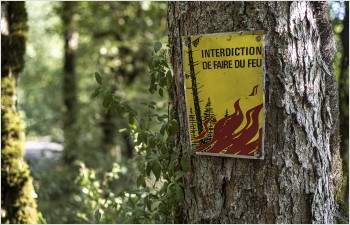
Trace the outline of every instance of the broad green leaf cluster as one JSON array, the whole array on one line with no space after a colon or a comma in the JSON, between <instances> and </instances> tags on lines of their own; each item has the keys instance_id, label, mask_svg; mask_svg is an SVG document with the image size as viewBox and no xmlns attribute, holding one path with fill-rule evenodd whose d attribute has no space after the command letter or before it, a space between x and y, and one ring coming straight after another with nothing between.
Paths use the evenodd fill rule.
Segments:
<instances>
[{"instance_id":1,"label":"broad green leaf cluster","mask_svg":"<svg viewBox=\"0 0 350 225\"><path fill-rule=\"evenodd\" d=\"M160 114L154 111L156 103L151 101L140 103L148 109L148 114L141 116L137 111L133 109L115 93L105 92L103 78L99 73L95 73L95 78L99 86L92 95L93 98L99 96L103 99L102 104L107 110L111 110L128 118L129 124L129 130L133 137L138 155L136 158L139 163L137 177L136 181L137 189L126 191L123 199L124 205L121 207L119 212L132 223L172 223L178 221L181 211L181 205L185 198L183 190L183 178L190 169L190 163L189 159L191 151L181 151L175 147L174 141L174 137L179 131L179 125L173 112L171 102L168 103L166 114ZM154 51L152 59L149 65L151 80L149 91L152 94L158 93L161 97L165 97L165 94L170 92L173 84L173 74L167 60L167 51L159 41L154 44ZM150 130L153 123L160 124L160 130ZM98 210L94 216L99 217Z\"/></svg>"}]
</instances>

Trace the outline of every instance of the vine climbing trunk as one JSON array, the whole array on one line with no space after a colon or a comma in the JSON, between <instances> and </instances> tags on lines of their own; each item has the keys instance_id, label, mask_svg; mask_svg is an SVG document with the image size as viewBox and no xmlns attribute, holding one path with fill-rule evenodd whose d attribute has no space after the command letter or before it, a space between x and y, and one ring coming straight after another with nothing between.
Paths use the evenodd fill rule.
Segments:
<instances>
[{"instance_id":1,"label":"vine climbing trunk","mask_svg":"<svg viewBox=\"0 0 350 225\"><path fill-rule=\"evenodd\" d=\"M75 16L78 2L62 2L62 12L61 16L63 24L64 48L63 88L63 95L64 99L65 111L63 116L64 120L63 128L64 132L65 146L63 157L64 161L69 164L74 161L77 157L77 139L77 131L76 126L78 110L77 91L77 80L76 76L75 65L76 51L78 47L78 41L79 35L77 31L77 26Z\"/></svg>"},{"instance_id":2,"label":"vine climbing trunk","mask_svg":"<svg viewBox=\"0 0 350 225\"><path fill-rule=\"evenodd\" d=\"M27 224L34 223L38 223L38 215L32 178L31 179L29 168L23 158L24 154L23 144L24 140L24 134L23 127L16 105L16 80L24 66L24 59L27 30L27 14L24 2L1 2L1 49L2 53L1 62L1 222L14 224L21 223Z\"/></svg>"},{"instance_id":3,"label":"vine climbing trunk","mask_svg":"<svg viewBox=\"0 0 350 225\"><path fill-rule=\"evenodd\" d=\"M331 66L336 49L331 26L327 16L327 2L169 2L168 13L169 41L170 55L175 77L173 93L174 110L178 116L180 131L176 139L178 147L183 150L190 148L190 140L186 110L183 69L182 46L182 37L199 34L264 30L265 56L264 64L266 110L265 135L264 142L265 160L254 160L196 155L191 158L191 170L184 180L185 201L183 210L185 223L337 223L337 209L336 194L338 193L341 176L341 168L339 160L338 117L338 108L337 85ZM240 88L233 84L228 84L235 88Z\"/></svg>"}]
</instances>

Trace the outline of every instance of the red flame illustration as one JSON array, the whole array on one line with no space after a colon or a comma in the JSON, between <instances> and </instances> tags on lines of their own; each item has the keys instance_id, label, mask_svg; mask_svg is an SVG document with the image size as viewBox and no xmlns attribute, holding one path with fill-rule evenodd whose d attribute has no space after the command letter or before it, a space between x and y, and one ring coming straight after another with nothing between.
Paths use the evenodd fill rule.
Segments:
<instances>
[{"instance_id":1,"label":"red flame illustration","mask_svg":"<svg viewBox=\"0 0 350 225\"><path fill-rule=\"evenodd\" d=\"M204 121L204 126L205 130L200 134L196 137L195 138L194 140L199 140L203 138L208 134L209 130L208 126L209 122L216 116L213 116Z\"/></svg>"},{"instance_id":2,"label":"red flame illustration","mask_svg":"<svg viewBox=\"0 0 350 225\"><path fill-rule=\"evenodd\" d=\"M222 119L217 122L214 127L213 136L211 140L207 143L201 145L197 147L196 151L200 151L204 152L213 153L237 154L240 155L253 155L257 151L261 151L262 132L262 128L259 129L259 114L264 104L260 104L254 107L247 111L245 117L247 122L245 126L241 130L237 130L244 121L244 116L239 104L239 99L234 103L235 112L229 116ZM258 134L259 134L257 140L251 140Z\"/></svg>"},{"instance_id":3,"label":"red flame illustration","mask_svg":"<svg viewBox=\"0 0 350 225\"><path fill-rule=\"evenodd\" d=\"M248 96L253 96L257 94L257 90L259 85L255 85L257 86L254 86L252 91L250 95Z\"/></svg>"},{"instance_id":4,"label":"red flame illustration","mask_svg":"<svg viewBox=\"0 0 350 225\"><path fill-rule=\"evenodd\" d=\"M209 147L210 146L214 147L215 149L218 148L222 148L222 146L227 142L229 145L229 137L234 130L238 128L240 124L243 120L243 115L240 107L239 106L239 102L240 98L234 103L235 112L231 115L218 121L215 125L214 128L213 137L211 141L205 144L198 146L197 151L202 151ZM217 140L222 140L218 143Z\"/></svg>"}]
</instances>

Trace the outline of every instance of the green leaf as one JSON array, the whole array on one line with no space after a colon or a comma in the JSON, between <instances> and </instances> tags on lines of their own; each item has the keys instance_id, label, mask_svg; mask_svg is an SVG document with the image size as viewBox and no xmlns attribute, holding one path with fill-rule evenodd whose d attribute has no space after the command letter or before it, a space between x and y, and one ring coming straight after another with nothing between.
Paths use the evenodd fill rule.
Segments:
<instances>
[{"instance_id":1,"label":"green leaf","mask_svg":"<svg viewBox=\"0 0 350 225\"><path fill-rule=\"evenodd\" d=\"M153 60L151 60L148 65L150 70L154 70L154 65Z\"/></svg>"},{"instance_id":2,"label":"green leaf","mask_svg":"<svg viewBox=\"0 0 350 225\"><path fill-rule=\"evenodd\" d=\"M162 65L167 68L169 68L169 66L167 60L164 58L163 62L162 60Z\"/></svg>"},{"instance_id":3,"label":"green leaf","mask_svg":"<svg viewBox=\"0 0 350 225\"><path fill-rule=\"evenodd\" d=\"M148 106L149 109L155 109L154 105L150 104Z\"/></svg>"},{"instance_id":4,"label":"green leaf","mask_svg":"<svg viewBox=\"0 0 350 225\"><path fill-rule=\"evenodd\" d=\"M134 123L134 117L133 113L129 113L129 125L133 125Z\"/></svg>"},{"instance_id":5,"label":"green leaf","mask_svg":"<svg viewBox=\"0 0 350 225\"><path fill-rule=\"evenodd\" d=\"M176 181L185 175L185 172L181 171L177 171L175 174L174 178L175 180Z\"/></svg>"},{"instance_id":6,"label":"green leaf","mask_svg":"<svg viewBox=\"0 0 350 225\"><path fill-rule=\"evenodd\" d=\"M149 84L154 85L156 81L155 73L153 72L151 72L151 83Z\"/></svg>"},{"instance_id":7,"label":"green leaf","mask_svg":"<svg viewBox=\"0 0 350 225\"><path fill-rule=\"evenodd\" d=\"M157 85L155 84L151 84L149 90L150 93L152 94L156 93L154 92L157 91Z\"/></svg>"},{"instance_id":8,"label":"green leaf","mask_svg":"<svg viewBox=\"0 0 350 225\"><path fill-rule=\"evenodd\" d=\"M97 82L101 85L102 85L102 79L99 73L97 72L95 72L95 78Z\"/></svg>"},{"instance_id":9,"label":"green leaf","mask_svg":"<svg viewBox=\"0 0 350 225\"><path fill-rule=\"evenodd\" d=\"M134 130L136 130L137 127L134 123L133 125L129 125L130 128ZM141 142L138 142L139 145Z\"/></svg>"},{"instance_id":10,"label":"green leaf","mask_svg":"<svg viewBox=\"0 0 350 225\"><path fill-rule=\"evenodd\" d=\"M150 172L151 172L153 168L153 164L152 161L149 161L147 164L146 171L146 175L149 176L150 176Z\"/></svg>"},{"instance_id":11,"label":"green leaf","mask_svg":"<svg viewBox=\"0 0 350 225\"><path fill-rule=\"evenodd\" d=\"M162 47L162 43L158 42L157 41L154 45L154 51L157 53Z\"/></svg>"},{"instance_id":12,"label":"green leaf","mask_svg":"<svg viewBox=\"0 0 350 225\"><path fill-rule=\"evenodd\" d=\"M172 74L170 70L168 70L166 76L168 86L170 86L172 84L172 80L173 80Z\"/></svg>"},{"instance_id":13,"label":"green leaf","mask_svg":"<svg viewBox=\"0 0 350 225\"><path fill-rule=\"evenodd\" d=\"M96 221L99 221L101 217L101 214L100 209L97 209L94 214Z\"/></svg>"},{"instance_id":14,"label":"green leaf","mask_svg":"<svg viewBox=\"0 0 350 225\"><path fill-rule=\"evenodd\" d=\"M153 149L154 148L156 143L155 144L155 140L154 137L150 137L148 140L148 145L150 149Z\"/></svg>"},{"instance_id":15,"label":"green leaf","mask_svg":"<svg viewBox=\"0 0 350 225\"><path fill-rule=\"evenodd\" d=\"M163 145L159 148L161 153L164 154L168 151L167 147Z\"/></svg>"},{"instance_id":16,"label":"green leaf","mask_svg":"<svg viewBox=\"0 0 350 225\"><path fill-rule=\"evenodd\" d=\"M158 209L159 204L160 206L161 201L156 201L151 204L151 209L152 211L156 209L157 207Z\"/></svg>"},{"instance_id":17,"label":"green leaf","mask_svg":"<svg viewBox=\"0 0 350 225\"><path fill-rule=\"evenodd\" d=\"M104 108L106 108L110 107L112 100L113 102L113 97L110 93L109 95L107 95L104 99L102 104Z\"/></svg>"},{"instance_id":18,"label":"green leaf","mask_svg":"<svg viewBox=\"0 0 350 225\"><path fill-rule=\"evenodd\" d=\"M165 133L166 127L167 129L166 124L165 124L161 127L160 132L163 136Z\"/></svg>"},{"instance_id":19,"label":"green leaf","mask_svg":"<svg viewBox=\"0 0 350 225\"><path fill-rule=\"evenodd\" d=\"M91 96L91 98L95 98L99 95L100 91L101 88L99 86L98 89L97 87Z\"/></svg>"},{"instance_id":20,"label":"green leaf","mask_svg":"<svg viewBox=\"0 0 350 225\"><path fill-rule=\"evenodd\" d=\"M173 154L172 155L170 159L170 161L168 165L168 170L173 170L177 164L178 162L178 157Z\"/></svg>"},{"instance_id":21,"label":"green leaf","mask_svg":"<svg viewBox=\"0 0 350 225\"><path fill-rule=\"evenodd\" d=\"M145 177L144 179L143 175L141 175L137 178L137 182L136 182L138 187L143 186L141 187L146 187Z\"/></svg>"},{"instance_id":22,"label":"green leaf","mask_svg":"<svg viewBox=\"0 0 350 225\"><path fill-rule=\"evenodd\" d=\"M143 173L145 172L146 164L142 164L139 166L139 170L142 174Z\"/></svg>"},{"instance_id":23,"label":"green leaf","mask_svg":"<svg viewBox=\"0 0 350 225\"><path fill-rule=\"evenodd\" d=\"M163 96L163 89L161 87L159 90L159 94L162 98Z\"/></svg>"},{"instance_id":24,"label":"green leaf","mask_svg":"<svg viewBox=\"0 0 350 225\"><path fill-rule=\"evenodd\" d=\"M190 169L190 163L188 159L184 158L182 158L180 163L181 165L182 171L186 172L185 173L189 171Z\"/></svg>"},{"instance_id":25,"label":"green leaf","mask_svg":"<svg viewBox=\"0 0 350 225\"><path fill-rule=\"evenodd\" d=\"M161 167L159 163L157 163L153 166L152 170L155 176L157 181L159 180L161 173Z\"/></svg>"},{"instance_id":26,"label":"green leaf","mask_svg":"<svg viewBox=\"0 0 350 225\"><path fill-rule=\"evenodd\" d=\"M184 194L182 188L178 185L176 185L175 188L175 193L176 199L178 202L182 202L184 199Z\"/></svg>"},{"instance_id":27,"label":"green leaf","mask_svg":"<svg viewBox=\"0 0 350 225\"><path fill-rule=\"evenodd\" d=\"M160 81L159 85L162 87L166 86L167 82L167 78L165 77L163 78L161 78Z\"/></svg>"}]
</instances>

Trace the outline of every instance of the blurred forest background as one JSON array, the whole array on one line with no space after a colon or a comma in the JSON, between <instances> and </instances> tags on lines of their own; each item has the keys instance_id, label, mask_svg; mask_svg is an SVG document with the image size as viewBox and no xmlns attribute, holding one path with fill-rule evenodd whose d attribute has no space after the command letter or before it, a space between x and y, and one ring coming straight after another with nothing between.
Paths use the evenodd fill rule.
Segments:
<instances>
[{"instance_id":1,"label":"blurred forest background","mask_svg":"<svg viewBox=\"0 0 350 225\"><path fill-rule=\"evenodd\" d=\"M31 2L27 1L25 5L28 14L27 21L28 28L24 70L20 73L17 83L18 110L24 122L26 139L25 146L25 159L29 164L34 183L40 216L40 222L45 223L141 223L168 222L152 214L162 201L147 202L147 198L156 194L157 185L144 185L139 177L145 158L140 154L135 136L129 128L133 123L133 116L106 110L107 100L102 98L93 98L96 89L115 93L121 101L127 102L141 117L151 112L159 115L168 114L168 97L161 91L153 96L149 92L152 77L149 64L160 48L159 41L165 49L167 42L167 2ZM334 33L338 44L338 50L334 64L334 70L339 83L341 130L341 151L345 176L343 202L346 209L348 204L348 71L349 39L348 2L330 2L330 17L333 22ZM146 128L151 131L161 129L161 125L156 123ZM157 178L157 170L154 164L152 171ZM141 187L148 187L147 196ZM145 207L151 209L150 215L145 212ZM181 199L181 195L177 191L175 196Z\"/></svg>"}]
</instances>

